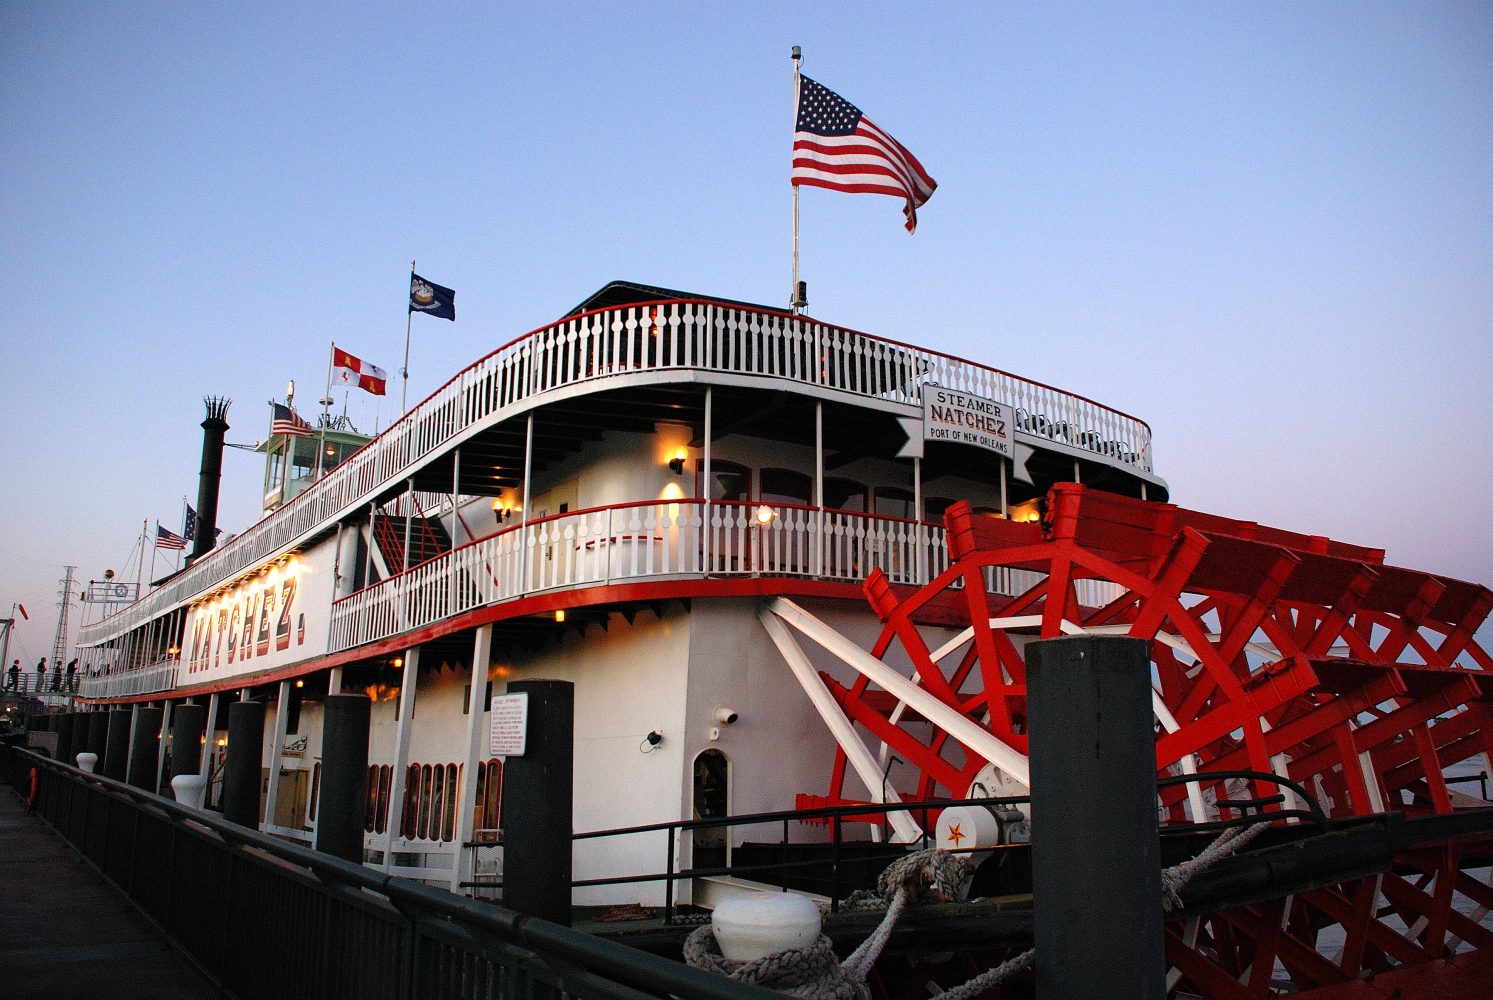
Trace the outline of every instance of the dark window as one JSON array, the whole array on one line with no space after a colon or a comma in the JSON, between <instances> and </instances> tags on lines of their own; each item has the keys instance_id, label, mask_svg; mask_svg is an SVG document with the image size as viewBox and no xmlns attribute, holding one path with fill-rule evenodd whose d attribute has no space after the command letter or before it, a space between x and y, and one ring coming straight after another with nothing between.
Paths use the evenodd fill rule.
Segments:
<instances>
[{"instance_id":1,"label":"dark window","mask_svg":"<svg viewBox=\"0 0 1493 1000\"><path fill-rule=\"evenodd\" d=\"M779 469L763 469L760 473L760 499L767 503L808 504L812 503L812 478L801 473Z\"/></svg>"},{"instance_id":2,"label":"dark window","mask_svg":"<svg viewBox=\"0 0 1493 1000\"><path fill-rule=\"evenodd\" d=\"M864 512L866 508L866 488L864 484L852 480L840 478L826 478L823 483L824 503L825 508L859 512Z\"/></svg>"},{"instance_id":3,"label":"dark window","mask_svg":"<svg viewBox=\"0 0 1493 1000\"><path fill-rule=\"evenodd\" d=\"M877 487L874 491L874 514L906 518L914 518L913 497L911 491L895 487Z\"/></svg>"},{"instance_id":4,"label":"dark window","mask_svg":"<svg viewBox=\"0 0 1493 1000\"><path fill-rule=\"evenodd\" d=\"M956 501L945 497L924 497L925 520L942 524L945 512Z\"/></svg>"},{"instance_id":5,"label":"dark window","mask_svg":"<svg viewBox=\"0 0 1493 1000\"><path fill-rule=\"evenodd\" d=\"M710 499L733 501L746 501L750 499L751 473L746 467L727 462L713 461L711 465L711 480Z\"/></svg>"}]
</instances>

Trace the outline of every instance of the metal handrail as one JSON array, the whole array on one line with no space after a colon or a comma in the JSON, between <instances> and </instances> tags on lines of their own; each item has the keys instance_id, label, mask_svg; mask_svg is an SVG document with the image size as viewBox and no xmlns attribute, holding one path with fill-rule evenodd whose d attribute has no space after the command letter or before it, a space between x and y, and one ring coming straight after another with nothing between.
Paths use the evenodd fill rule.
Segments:
<instances>
[{"instance_id":1,"label":"metal handrail","mask_svg":"<svg viewBox=\"0 0 1493 1000\"><path fill-rule=\"evenodd\" d=\"M303 1000L352 995L378 1000L466 998L482 982L508 996L547 995L552 990L577 998L639 998L672 995L717 1000L765 1000L778 995L482 901L465 898L276 839L164 798L19 748L0 748L10 784L19 791L30 769L39 771L40 815L225 990L246 1000L295 996Z\"/></svg>"}]
</instances>

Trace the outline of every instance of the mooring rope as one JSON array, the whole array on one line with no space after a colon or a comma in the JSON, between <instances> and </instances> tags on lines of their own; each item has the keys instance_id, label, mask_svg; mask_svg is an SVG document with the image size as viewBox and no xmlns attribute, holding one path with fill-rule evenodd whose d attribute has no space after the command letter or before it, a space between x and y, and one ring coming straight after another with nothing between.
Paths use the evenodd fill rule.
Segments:
<instances>
[{"instance_id":1,"label":"mooring rope","mask_svg":"<svg viewBox=\"0 0 1493 1000\"><path fill-rule=\"evenodd\" d=\"M904 910L912 903L943 902L965 898L973 876L973 868L964 856L933 849L912 853L891 863L879 876L876 893L857 891L845 903L854 908L885 905L887 911L873 933L842 962L837 960L825 934L805 948L784 950L745 963L723 958L710 925L699 927L687 937L683 950L687 965L807 1000L867 1000L871 995L867 980ZM1195 858L1162 871L1163 907L1168 913L1180 907L1180 891L1191 879L1253 840L1270 823L1262 821L1247 828L1229 828ZM932 996L928 1000L968 1000L1035 964L1034 947L956 987Z\"/></svg>"}]
</instances>

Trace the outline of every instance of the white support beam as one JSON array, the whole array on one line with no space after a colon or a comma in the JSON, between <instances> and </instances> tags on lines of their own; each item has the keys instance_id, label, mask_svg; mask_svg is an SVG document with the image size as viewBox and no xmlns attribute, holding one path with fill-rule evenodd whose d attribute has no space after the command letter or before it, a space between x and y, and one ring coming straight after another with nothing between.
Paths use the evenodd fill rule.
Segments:
<instances>
[{"instance_id":1,"label":"white support beam","mask_svg":"<svg viewBox=\"0 0 1493 1000\"><path fill-rule=\"evenodd\" d=\"M483 740L486 732L482 724L489 706L485 697L491 652L492 624L484 624L475 631L468 704L467 749L465 759L464 779L461 783L456 842L450 887L452 893L462 895L461 883L472 879L471 861L474 855L463 846L471 841L473 834L478 769L487 755L484 751Z\"/></svg>"},{"instance_id":2,"label":"white support beam","mask_svg":"<svg viewBox=\"0 0 1493 1000\"><path fill-rule=\"evenodd\" d=\"M406 774L418 676L419 646L406 650L398 705L399 711L392 775L389 814L382 869L386 873L391 872L394 845L403 823L403 804L406 788Z\"/></svg>"},{"instance_id":3,"label":"white support beam","mask_svg":"<svg viewBox=\"0 0 1493 1000\"><path fill-rule=\"evenodd\" d=\"M281 758L284 748L284 739L289 717L289 701L293 680L284 680L279 683L274 722L270 741L268 761L268 780L264 815L261 819L263 827L275 826L275 812L280 782Z\"/></svg>"},{"instance_id":4,"label":"white support beam","mask_svg":"<svg viewBox=\"0 0 1493 1000\"><path fill-rule=\"evenodd\" d=\"M896 791L885 786L882 771L876 759L854 731L853 724L844 714L791 634L770 606L759 612L759 618L818 712L844 751L848 761L871 795L885 803L902 801ZM888 821L896 832L898 842L909 843L919 840L923 832L905 811L888 813Z\"/></svg>"},{"instance_id":5,"label":"white support beam","mask_svg":"<svg viewBox=\"0 0 1493 1000\"><path fill-rule=\"evenodd\" d=\"M770 612L798 630L861 674L917 711L925 718L1023 785L1030 787L1030 770L1028 758L973 721L891 668L791 601L778 597L768 605L764 613Z\"/></svg>"}]
</instances>

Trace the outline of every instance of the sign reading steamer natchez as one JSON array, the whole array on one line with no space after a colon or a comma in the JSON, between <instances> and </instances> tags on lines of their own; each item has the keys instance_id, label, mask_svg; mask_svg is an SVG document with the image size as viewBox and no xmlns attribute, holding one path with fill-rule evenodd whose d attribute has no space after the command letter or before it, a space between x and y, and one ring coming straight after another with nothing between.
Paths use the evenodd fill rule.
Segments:
<instances>
[{"instance_id":1,"label":"sign reading steamer natchez","mask_svg":"<svg viewBox=\"0 0 1493 1000\"><path fill-rule=\"evenodd\" d=\"M982 397L930 385L923 388L924 440L974 445L1010 458L1014 458L1011 410L1007 405Z\"/></svg>"}]
</instances>

